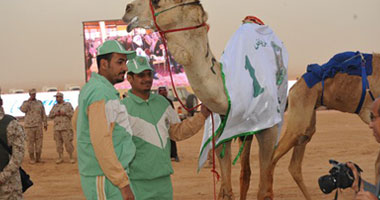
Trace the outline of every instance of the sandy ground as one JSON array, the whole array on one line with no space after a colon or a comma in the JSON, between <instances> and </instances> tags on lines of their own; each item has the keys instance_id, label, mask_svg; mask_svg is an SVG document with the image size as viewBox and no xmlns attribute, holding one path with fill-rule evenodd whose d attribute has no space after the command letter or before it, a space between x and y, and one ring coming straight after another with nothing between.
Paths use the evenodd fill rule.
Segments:
<instances>
[{"instance_id":1,"label":"sandy ground","mask_svg":"<svg viewBox=\"0 0 380 200\"><path fill-rule=\"evenodd\" d=\"M307 147L303 164L303 173L305 182L308 187L309 191L314 199L333 199L333 194L325 195L320 191L317 181L320 176L327 174L331 166L327 161L332 158L342 162L351 160L357 163L364 171L363 177L370 182L374 182L374 164L378 152L379 146L375 141L373 137L372 132L356 115L342 113L335 111L319 111L317 115L317 131L312 140ZM35 200L68 199L73 200L85 199L81 190L77 164L69 164L67 154L65 154L65 163L58 165L54 164L57 155L53 138L51 122L48 131L45 135L44 139L43 156L44 164L29 165L29 159L26 155L23 164L23 166L30 175L35 185L25 193L25 199L30 200ZM173 162L174 172L172 176L174 191L174 199L188 200L203 199L213 199L213 176L209 169L203 169L197 174L197 161L202 135L199 134L185 141L177 143L181 162ZM305 199L290 175L287 170L291 154L287 153L279 162L275 172L274 189L275 199L294 200ZM251 164L252 170L251 183L251 187L248 193L248 199L256 199L257 188L258 184L258 155L257 140L253 141L251 153ZM239 197L239 177L240 165L238 162L232 169L232 175L233 189L237 200ZM233 156L238 150L237 142L233 144ZM220 181L216 186L218 190L220 185ZM345 196L351 196L344 192Z\"/></svg>"}]
</instances>

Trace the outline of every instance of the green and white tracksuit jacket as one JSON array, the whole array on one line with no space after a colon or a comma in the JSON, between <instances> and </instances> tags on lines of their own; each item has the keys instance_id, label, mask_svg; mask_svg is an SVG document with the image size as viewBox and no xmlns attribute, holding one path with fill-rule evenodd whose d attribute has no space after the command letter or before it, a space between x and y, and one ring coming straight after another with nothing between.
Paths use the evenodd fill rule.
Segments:
<instances>
[{"instance_id":1,"label":"green and white tracksuit jacket","mask_svg":"<svg viewBox=\"0 0 380 200\"><path fill-rule=\"evenodd\" d=\"M136 146L136 155L129 169L129 176L132 188L137 200L144 199L172 199L172 188L170 179L170 175L173 171L170 158L170 138L177 141L186 139L197 133L203 126L205 118L201 113L197 113L194 117L185 120L181 122L175 111L164 97L156 94L151 94L148 100L144 100L133 94L130 89L127 98L123 99L121 103L125 104L128 112L133 134L133 141Z\"/></svg>"},{"instance_id":2,"label":"green and white tracksuit jacket","mask_svg":"<svg viewBox=\"0 0 380 200\"><path fill-rule=\"evenodd\" d=\"M97 73L92 73L92 77L89 81L82 89L79 96L79 102L78 109L75 114L73 121L77 131L78 164L82 187L84 193L87 199L121 199L121 193L119 188L122 188L129 184L127 173L129 167L135 155L136 148L132 140L130 125L128 119L128 114L124 105L122 105L117 91L107 79Z\"/></svg>"}]
</instances>

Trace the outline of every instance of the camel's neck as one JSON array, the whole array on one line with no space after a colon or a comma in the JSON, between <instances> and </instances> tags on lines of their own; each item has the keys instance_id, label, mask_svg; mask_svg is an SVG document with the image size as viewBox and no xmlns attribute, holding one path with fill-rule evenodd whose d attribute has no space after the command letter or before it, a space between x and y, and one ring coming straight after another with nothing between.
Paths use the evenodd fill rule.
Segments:
<instances>
[{"instance_id":1,"label":"camel's neck","mask_svg":"<svg viewBox=\"0 0 380 200\"><path fill-rule=\"evenodd\" d=\"M208 42L207 32L205 27L202 27L195 30L171 33L167 35L167 39L169 51L171 52L177 62L184 66L187 77L197 97L210 109L214 112L225 115L228 107L227 97L224 91L224 87L221 75L219 62L215 59L209 47Z\"/></svg>"}]
</instances>

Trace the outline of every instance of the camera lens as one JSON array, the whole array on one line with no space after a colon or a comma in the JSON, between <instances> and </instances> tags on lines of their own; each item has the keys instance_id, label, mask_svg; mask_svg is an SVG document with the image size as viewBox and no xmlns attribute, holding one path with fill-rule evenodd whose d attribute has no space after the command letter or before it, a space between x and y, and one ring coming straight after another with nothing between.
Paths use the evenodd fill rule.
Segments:
<instances>
[{"instance_id":1,"label":"camera lens","mask_svg":"<svg viewBox=\"0 0 380 200\"><path fill-rule=\"evenodd\" d=\"M332 192L333 190L337 188L336 181L336 180L333 176L329 175L327 175L320 177L318 180L319 186L322 192L326 194L328 194Z\"/></svg>"}]
</instances>

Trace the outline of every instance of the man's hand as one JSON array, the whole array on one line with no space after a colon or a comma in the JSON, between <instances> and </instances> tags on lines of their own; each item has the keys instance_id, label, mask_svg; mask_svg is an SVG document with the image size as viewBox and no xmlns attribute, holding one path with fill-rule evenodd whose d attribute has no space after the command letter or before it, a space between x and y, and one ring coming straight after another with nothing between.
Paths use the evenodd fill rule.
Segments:
<instances>
[{"instance_id":1,"label":"man's hand","mask_svg":"<svg viewBox=\"0 0 380 200\"><path fill-rule=\"evenodd\" d=\"M369 191L365 191L361 190L362 191L359 191L355 197L355 200L378 200L378 198L370 192Z\"/></svg>"},{"instance_id":2,"label":"man's hand","mask_svg":"<svg viewBox=\"0 0 380 200\"><path fill-rule=\"evenodd\" d=\"M203 115L206 119L211 113L211 112L203 103L201 106L201 111L200 111Z\"/></svg>"},{"instance_id":3,"label":"man's hand","mask_svg":"<svg viewBox=\"0 0 380 200\"><path fill-rule=\"evenodd\" d=\"M130 188L130 187L129 183L128 185L120 189L122 196L123 200L133 200L135 199L132 191Z\"/></svg>"},{"instance_id":4,"label":"man's hand","mask_svg":"<svg viewBox=\"0 0 380 200\"><path fill-rule=\"evenodd\" d=\"M378 198L370 192L368 191L364 191L364 184L362 180L361 184L359 189L359 179L360 173L352 162L346 162L347 166L351 169L354 175L354 181L351 187L356 193L355 200L378 200Z\"/></svg>"},{"instance_id":5,"label":"man's hand","mask_svg":"<svg viewBox=\"0 0 380 200\"><path fill-rule=\"evenodd\" d=\"M351 187L355 192L358 192L363 189L364 185L362 181L361 184L361 188L359 188L359 177L360 175L357 169L353 163L351 162L346 162L347 166L351 169L354 175L354 181Z\"/></svg>"}]
</instances>

